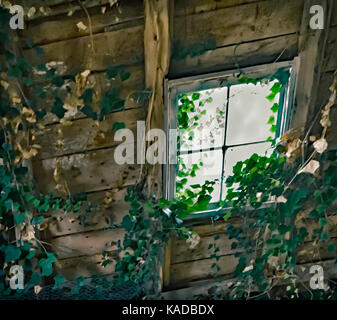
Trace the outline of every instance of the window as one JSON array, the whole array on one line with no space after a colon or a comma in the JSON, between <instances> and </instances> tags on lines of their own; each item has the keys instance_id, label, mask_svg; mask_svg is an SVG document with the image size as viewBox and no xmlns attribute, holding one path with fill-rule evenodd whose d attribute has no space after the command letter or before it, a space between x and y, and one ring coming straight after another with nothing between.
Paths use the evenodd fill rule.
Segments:
<instances>
[{"instance_id":1,"label":"window","mask_svg":"<svg viewBox=\"0 0 337 320\"><path fill-rule=\"evenodd\" d=\"M173 80L166 80L166 130L177 129L178 140L177 145L168 140L168 159L176 158L178 164L167 164L165 172L165 194L168 199L192 185L202 185L206 180L216 181L212 195L212 199L206 214L213 214L219 207L219 202L225 199L226 195L225 181L232 173L232 168L237 162L248 158L255 153L262 155L272 153L272 144L288 129L291 115L294 88L295 84L296 66L296 61L283 62L243 69L240 74L237 70ZM177 174L179 170L189 170L192 174L182 190L180 186Z\"/></svg>"}]
</instances>

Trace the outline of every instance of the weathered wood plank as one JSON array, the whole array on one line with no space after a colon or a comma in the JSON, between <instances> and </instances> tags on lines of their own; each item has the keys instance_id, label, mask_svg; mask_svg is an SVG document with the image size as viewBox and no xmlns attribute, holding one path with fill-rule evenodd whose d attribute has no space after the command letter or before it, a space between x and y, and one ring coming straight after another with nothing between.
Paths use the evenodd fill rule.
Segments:
<instances>
[{"instance_id":1,"label":"weathered wood plank","mask_svg":"<svg viewBox=\"0 0 337 320\"><path fill-rule=\"evenodd\" d=\"M334 71L337 69L337 57L336 53L337 51L337 26L330 28L326 48L326 53L323 68L325 72Z\"/></svg>"},{"instance_id":2,"label":"weathered wood plank","mask_svg":"<svg viewBox=\"0 0 337 320\"><path fill-rule=\"evenodd\" d=\"M279 61L290 60L294 58L298 52L298 36L295 34L245 43L227 47L219 48L207 51L200 56L190 57L180 60L173 59L171 63L170 76L175 77L198 74L208 72L212 72L241 67L247 67L262 64L272 63L277 60Z\"/></svg>"},{"instance_id":3,"label":"weathered wood plank","mask_svg":"<svg viewBox=\"0 0 337 320\"><path fill-rule=\"evenodd\" d=\"M45 54L42 59L36 56L34 49L25 50L24 55L34 65L45 62L62 61L67 69L66 74L76 74L85 70L103 70L109 65L121 65L140 64L143 60L144 50L143 41L144 25L142 24L119 30L103 33L93 35L93 40L95 51L91 50L91 37L89 36L57 42L42 46Z\"/></svg>"},{"instance_id":4,"label":"weathered wood plank","mask_svg":"<svg viewBox=\"0 0 337 320\"><path fill-rule=\"evenodd\" d=\"M107 79L105 72L101 72L90 74L88 78L88 86L90 85L95 90L95 95L101 99L105 93L109 91L111 87L116 88L119 94L119 97L125 100L124 110L143 107L146 102L139 98L144 90L145 86L144 79L144 67L140 65L133 65L125 67L125 71L130 73L130 78L122 82L120 79L112 80ZM39 101L39 103L44 105L44 107L47 112L46 116L42 119L41 123L45 125L51 124L60 122L59 121L58 117L50 112L51 109L54 103L54 98L49 95L43 100ZM83 113L79 111L80 106L76 106L79 110L65 114L65 118L69 120L85 118L86 117ZM59 90L59 96L64 102L67 97L66 85ZM49 85L44 83L39 84L45 88L46 92L50 92ZM68 85L74 86L74 82L66 83ZM95 109L99 109L97 105Z\"/></svg>"},{"instance_id":5,"label":"weathered wood plank","mask_svg":"<svg viewBox=\"0 0 337 320\"><path fill-rule=\"evenodd\" d=\"M127 165L129 164L117 165L114 158L115 148L110 148L87 152L84 154L76 154L59 158L61 171L60 180L63 185L65 181L69 190L73 194L84 192L91 192L121 187L135 184L139 174L140 165ZM53 159L37 160L33 161L33 166L34 176L37 183L37 189L41 192L46 193L54 191L56 185L53 176L56 165L54 158Z\"/></svg>"},{"instance_id":6,"label":"weathered wood plank","mask_svg":"<svg viewBox=\"0 0 337 320\"><path fill-rule=\"evenodd\" d=\"M102 255L96 255L92 256L87 256L56 261L55 265L55 269L56 273L60 274L68 280L74 280L81 276L85 278L93 277L91 276L96 275L110 275L114 273L115 269L116 261L111 259L113 262L104 267L101 265L102 261Z\"/></svg>"},{"instance_id":7,"label":"weathered wood plank","mask_svg":"<svg viewBox=\"0 0 337 320\"><path fill-rule=\"evenodd\" d=\"M331 93L329 88L332 84L333 80L333 72L327 72L322 74L320 80L318 90L318 94L315 111L311 116L311 121L313 120L321 108L325 106L329 99ZM328 146L329 150L337 150L337 128L334 124L328 129L326 140L327 138ZM337 122L337 101L335 105L331 110L330 117L333 124ZM315 124L311 133L313 135L318 135L322 132L322 128L318 120Z\"/></svg>"},{"instance_id":8,"label":"weathered wood plank","mask_svg":"<svg viewBox=\"0 0 337 320\"><path fill-rule=\"evenodd\" d=\"M89 232L90 231L106 229L120 225L124 216L128 214L129 208L129 203L125 201L126 190L125 188L116 192L115 190L92 193L88 195L88 201L92 202L93 208L100 206L89 213L85 212L85 206L79 213L67 212L58 212L54 213L49 217L45 218L48 226L45 230L41 231L41 235L42 239L48 239L73 234Z\"/></svg>"},{"instance_id":9,"label":"weathered wood plank","mask_svg":"<svg viewBox=\"0 0 337 320\"><path fill-rule=\"evenodd\" d=\"M66 15L48 16L46 18L29 22L29 19L25 28L20 34L21 37L26 38L32 38L35 44L42 45L58 41L86 36L90 35L90 30L87 16L83 9L78 6L74 7L79 9L71 16ZM88 10L91 20L93 34L106 31L112 27L123 28L123 22L126 22L143 18L143 5L141 0L129 0L127 1L123 1L119 6L107 7L105 14L102 14L100 6ZM87 27L86 30L79 30L77 25L80 21ZM74 9L68 9L70 10L74 11Z\"/></svg>"},{"instance_id":10,"label":"weathered wood plank","mask_svg":"<svg viewBox=\"0 0 337 320\"><path fill-rule=\"evenodd\" d=\"M230 239L224 234L222 234L220 239L214 242L214 236L210 236L200 239L200 243L193 249L190 249L188 245L185 240L179 240L173 241L172 248L171 260L172 264L209 258L214 251L214 247L209 249L209 246L215 244L220 250L216 253L219 255L224 255L233 254L236 250L231 250L231 244L235 241Z\"/></svg>"},{"instance_id":11,"label":"weathered wood plank","mask_svg":"<svg viewBox=\"0 0 337 320\"><path fill-rule=\"evenodd\" d=\"M328 252L327 248L329 244L333 244L336 246L337 242L337 238L333 238L326 242L320 242L316 244L317 243L309 242L304 244L298 247L297 252L297 263L306 263L326 260L329 259L336 258L336 252Z\"/></svg>"},{"instance_id":12,"label":"weathered wood plank","mask_svg":"<svg viewBox=\"0 0 337 320\"><path fill-rule=\"evenodd\" d=\"M178 285L183 287L187 282L210 278L212 277L212 265L215 261L215 259L203 259L174 264L171 267L171 272L170 277L171 281L170 286ZM311 241L300 246L297 252L297 259L298 263L304 263L320 261L337 257L335 253L328 253L326 249L328 244L320 244L315 247ZM220 256L218 264L221 269L218 275L225 275L233 273L236 267L238 259L231 255ZM335 238L328 242L336 245L337 239Z\"/></svg>"},{"instance_id":13,"label":"weathered wood plank","mask_svg":"<svg viewBox=\"0 0 337 320\"><path fill-rule=\"evenodd\" d=\"M113 113L107 116L106 119L98 124L90 119L86 118L73 121L71 126L64 126L60 124L46 127L45 129L37 133L36 138L36 143L42 147L38 155L38 159L45 159L68 154L77 153L104 147L112 147L120 144L122 142L114 140L115 131L112 126L116 122L124 122L126 128L131 130L136 138L137 134L137 121L142 121L146 119L146 112L143 107L138 109L132 109L120 112ZM62 149L59 146L59 140L63 145ZM62 130L62 135L58 134L59 130Z\"/></svg>"},{"instance_id":14,"label":"weathered wood plank","mask_svg":"<svg viewBox=\"0 0 337 320\"><path fill-rule=\"evenodd\" d=\"M51 249L56 255L60 260L63 259L72 258L82 256L90 256L96 254L102 254L103 251L113 251L117 250L117 241L120 240L122 241L124 236L124 229L112 229L110 230L103 230L77 234L73 235L59 237L48 241Z\"/></svg>"},{"instance_id":15,"label":"weathered wood plank","mask_svg":"<svg viewBox=\"0 0 337 320\"><path fill-rule=\"evenodd\" d=\"M290 128L307 128L309 125L309 118L315 107L320 74L323 69L323 61L325 53L328 35L328 28L320 30L312 30L310 27L310 20L311 16L308 13L313 5L317 4L322 6L324 10L324 19L328 25L331 20L331 12L332 8L329 4L333 4L331 0L321 0L317 1L313 0L305 0L304 4L299 41L299 68L297 77L301 80L297 82L295 97L295 101L294 114L291 120Z\"/></svg>"},{"instance_id":16,"label":"weathered wood plank","mask_svg":"<svg viewBox=\"0 0 337 320\"><path fill-rule=\"evenodd\" d=\"M303 0L296 1L288 0L281 1L273 0L226 8L204 13L196 14L185 17L179 17L175 19L174 29L175 31L174 39L182 44L187 46L198 43L201 41L212 40L216 40L216 47L272 37L298 32L300 28L303 6Z\"/></svg>"},{"instance_id":17,"label":"weathered wood plank","mask_svg":"<svg viewBox=\"0 0 337 320\"><path fill-rule=\"evenodd\" d=\"M184 16L206 12L234 6L238 6L250 3L261 1L262 0L220 0L216 1L212 0L187 0L189 1L175 0L175 16Z\"/></svg>"},{"instance_id":18,"label":"weathered wood plank","mask_svg":"<svg viewBox=\"0 0 337 320\"><path fill-rule=\"evenodd\" d=\"M227 289L237 280L233 278L229 278L224 280L218 279L206 280L201 280L189 283L185 288L174 290L170 290L163 293L164 299L171 300L184 300L195 299L196 296L201 295L208 295L208 289L215 285L216 285L222 288L226 291L230 291ZM326 261L318 263L324 268L324 274L326 279L335 279L337 276L337 272L336 265L333 259ZM309 263L307 264L303 264L295 266L295 274L297 274L299 278L299 281L309 281L312 276L309 272L310 268L313 264ZM286 280L281 282L288 281Z\"/></svg>"},{"instance_id":19,"label":"weathered wood plank","mask_svg":"<svg viewBox=\"0 0 337 320\"><path fill-rule=\"evenodd\" d=\"M204 259L200 260L175 264L171 265L171 272L170 277L171 281L170 285L176 285L183 286L185 282L193 281L199 279L204 279L212 277L212 271L211 267L215 260L216 259ZM238 260L233 255L221 256L218 263L221 269L218 276L233 273L236 267Z\"/></svg>"},{"instance_id":20,"label":"weathered wood plank","mask_svg":"<svg viewBox=\"0 0 337 320\"><path fill-rule=\"evenodd\" d=\"M172 239L172 245L171 260L172 264L203 259L211 258L210 257L214 251L214 242L219 249L218 256L233 254L239 250L237 249L232 250L231 246L235 239L230 240L225 233L220 233L225 227L225 223L223 224L218 224L217 228L209 226L210 230L202 235L199 243L194 249L190 249L186 241L181 239L176 238ZM318 223L310 220L305 220L298 223L298 228L305 226L309 234L306 238L306 242L311 242L314 229L318 229ZM337 216L331 216L329 219L329 224L327 230L332 237L337 237L337 230L332 226L335 226L337 222ZM214 240L215 235L219 235L221 239ZM198 230L202 231L201 226ZM213 228L214 234L211 234ZM238 221L235 225L239 225ZM196 231L195 227L192 231ZM203 231L207 231L206 227ZM209 248L210 244L213 247Z\"/></svg>"},{"instance_id":21,"label":"weathered wood plank","mask_svg":"<svg viewBox=\"0 0 337 320\"><path fill-rule=\"evenodd\" d=\"M75 13L84 9L79 5L77 1L53 0L42 0L44 1L36 0L25 0L24 7L26 13L33 5L37 12L31 17L27 19L28 21L39 20L45 18L61 15L67 14L70 12ZM85 6L87 10L94 7L101 6L101 7L105 6L107 11L111 8L110 3L111 0L85 0ZM119 0L119 4L124 4L129 0ZM42 6L42 12L40 9ZM115 6L111 7L114 8Z\"/></svg>"}]
</instances>

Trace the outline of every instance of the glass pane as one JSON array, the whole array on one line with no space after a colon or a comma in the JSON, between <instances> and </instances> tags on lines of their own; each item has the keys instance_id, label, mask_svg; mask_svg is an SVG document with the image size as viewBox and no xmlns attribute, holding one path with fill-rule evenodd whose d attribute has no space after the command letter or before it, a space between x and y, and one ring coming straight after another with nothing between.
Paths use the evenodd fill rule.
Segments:
<instances>
[{"instance_id":1,"label":"glass pane","mask_svg":"<svg viewBox=\"0 0 337 320\"><path fill-rule=\"evenodd\" d=\"M206 180L211 181L217 180L214 186L214 190L212 194L212 202L218 202L220 198L220 186L222 170L222 150L215 151L211 151L199 153L195 153L182 155L180 157L185 165L187 170L192 169L193 165L197 165L200 168L195 172L197 176L193 177L188 177L188 181L186 187L197 184L203 185ZM199 166L201 162L203 165Z\"/></svg>"},{"instance_id":2,"label":"glass pane","mask_svg":"<svg viewBox=\"0 0 337 320\"><path fill-rule=\"evenodd\" d=\"M232 145L255 142L266 140L269 136L275 135L270 132L271 124L267 124L271 116L275 117L275 123L276 125L277 115L270 110L274 103L279 101L279 94L276 95L274 102L270 102L266 97L271 93L270 90L277 80L264 85L260 83L256 85L252 84L243 84L235 85L230 87L230 97L228 115L228 123L227 130L226 145Z\"/></svg>"},{"instance_id":3,"label":"glass pane","mask_svg":"<svg viewBox=\"0 0 337 320\"><path fill-rule=\"evenodd\" d=\"M192 94L186 94L183 98L179 100L179 110L178 114L179 124L179 134L181 143L180 150L184 151L189 150L199 150L207 148L223 146L224 142L225 114L227 99L227 87L226 87L209 90L205 90ZM191 107L185 115L182 114L186 108L186 99L188 99ZM186 114L188 117L188 121L186 121Z\"/></svg>"},{"instance_id":4,"label":"glass pane","mask_svg":"<svg viewBox=\"0 0 337 320\"><path fill-rule=\"evenodd\" d=\"M223 194L222 199L226 198L226 186L225 182L227 178L233 174L233 168L237 162L245 160L249 158L255 153L261 156L266 155L270 156L273 150L270 142L266 143L253 144L244 146L234 147L227 149L225 156L225 168L224 173Z\"/></svg>"}]
</instances>

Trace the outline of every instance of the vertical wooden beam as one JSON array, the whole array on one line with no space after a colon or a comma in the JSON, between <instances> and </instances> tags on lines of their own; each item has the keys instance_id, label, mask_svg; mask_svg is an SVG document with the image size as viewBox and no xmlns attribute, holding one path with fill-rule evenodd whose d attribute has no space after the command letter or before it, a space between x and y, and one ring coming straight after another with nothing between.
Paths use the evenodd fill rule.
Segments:
<instances>
[{"instance_id":1,"label":"vertical wooden beam","mask_svg":"<svg viewBox=\"0 0 337 320\"><path fill-rule=\"evenodd\" d=\"M164 91L164 79L169 70L169 66L171 53L171 32L172 24L170 24L173 0L144 0L145 20L144 43L145 67L145 81L147 89L153 93L149 104L146 125L146 133L151 129L164 129L164 101L163 97ZM162 169L161 165L155 165L151 167L145 165L142 169L142 175L147 177L147 189L150 194L154 194L159 197L162 195ZM146 144L146 148L150 145Z\"/></svg>"},{"instance_id":2,"label":"vertical wooden beam","mask_svg":"<svg viewBox=\"0 0 337 320\"><path fill-rule=\"evenodd\" d=\"M146 133L151 129L164 129L164 80L169 70L169 66L171 54L171 48L172 22L171 24L174 0L144 0L145 21L144 40L145 70L145 78L146 88L152 92L152 96L149 104L146 125ZM142 175L146 180L147 190L150 195L154 194L158 197L162 197L162 165L159 164L152 166L145 164L142 169ZM169 247L162 251L157 259L156 270L160 276L160 284L159 291L162 290L164 279L167 279L167 273L171 264L167 264L167 255L171 253ZM159 264L164 260L164 268ZM147 149L149 145L145 144Z\"/></svg>"},{"instance_id":3,"label":"vertical wooden beam","mask_svg":"<svg viewBox=\"0 0 337 320\"><path fill-rule=\"evenodd\" d=\"M170 283L170 277L171 259L172 243L172 239L170 239L166 248L165 249L164 259L163 266L163 286L164 288L168 286Z\"/></svg>"},{"instance_id":4,"label":"vertical wooden beam","mask_svg":"<svg viewBox=\"0 0 337 320\"><path fill-rule=\"evenodd\" d=\"M333 0L305 0L304 5L301 27L299 39L299 67L298 82L295 97L295 111L290 128L305 128L312 120L314 116L313 113L317 97L318 86L320 79L322 67L326 46L330 23L333 4ZM311 30L310 26L310 20L312 16L310 13L310 8L314 5L321 5L324 10L324 29Z\"/></svg>"}]
</instances>

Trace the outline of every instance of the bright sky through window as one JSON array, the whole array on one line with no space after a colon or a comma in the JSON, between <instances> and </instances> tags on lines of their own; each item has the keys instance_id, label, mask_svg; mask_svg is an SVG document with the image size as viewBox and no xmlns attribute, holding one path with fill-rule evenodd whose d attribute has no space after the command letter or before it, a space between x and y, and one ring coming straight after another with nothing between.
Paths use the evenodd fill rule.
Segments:
<instances>
[{"instance_id":1,"label":"bright sky through window","mask_svg":"<svg viewBox=\"0 0 337 320\"><path fill-rule=\"evenodd\" d=\"M265 142L270 137L275 138L275 133L270 131L271 125L267 122L274 117L276 124L277 115L271 109L275 102L279 103L279 93L272 102L266 99L277 79L268 83L248 84L239 84L194 92L194 94L181 95L178 104L178 109L182 104L181 98L186 98L193 102L193 107L188 114L187 126L179 126L180 143L178 149L179 170L192 169L194 165L199 167L194 177L189 177L186 188L198 184L202 185L207 180L216 180L211 202L218 202L224 199L226 192L224 184L226 177L231 176L233 166L239 161L245 160L255 153L262 155L271 150L271 142ZM186 167L182 168L182 162Z\"/></svg>"}]
</instances>

